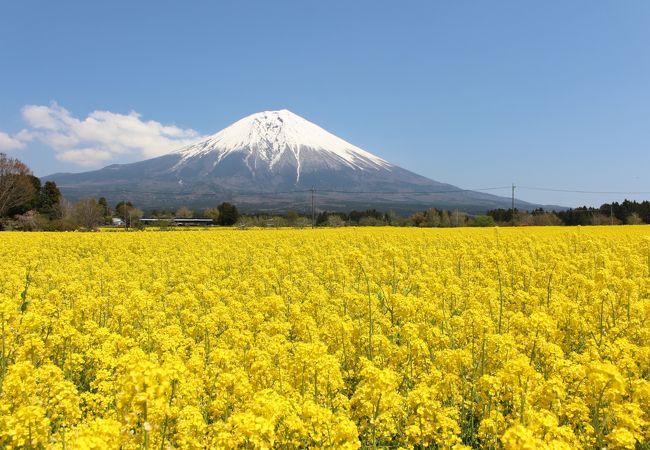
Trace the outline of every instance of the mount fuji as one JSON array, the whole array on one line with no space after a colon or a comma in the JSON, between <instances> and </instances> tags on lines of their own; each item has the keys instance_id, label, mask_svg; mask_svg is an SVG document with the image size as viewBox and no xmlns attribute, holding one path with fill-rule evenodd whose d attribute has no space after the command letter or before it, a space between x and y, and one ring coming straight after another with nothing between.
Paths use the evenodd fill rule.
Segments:
<instances>
[{"instance_id":1,"label":"mount fuji","mask_svg":"<svg viewBox=\"0 0 650 450\"><path fill-rule=\"evenodd\" d=\"M222 201L232 201L245 211L285 211L289 208L305 211L310 204L313 188L317 209L334 211L375 208L405 213L429 207L452 209L458 208L468 212L483 212L491 208L509 208L511 199L468 190L432 180L399 167L332 134L313 123L287 110L256 113L239 120L216 134L162 156L130 164L114 164L98 170L80 173L58 173L43 178L56 182L65 196L72 200L88 196L106 196L111 202L127 199L144 208L173 208L182 205L198 208L216 205ZM539 205L517 201L517 208L531 209Z\"/></svg>"}]
</instances>

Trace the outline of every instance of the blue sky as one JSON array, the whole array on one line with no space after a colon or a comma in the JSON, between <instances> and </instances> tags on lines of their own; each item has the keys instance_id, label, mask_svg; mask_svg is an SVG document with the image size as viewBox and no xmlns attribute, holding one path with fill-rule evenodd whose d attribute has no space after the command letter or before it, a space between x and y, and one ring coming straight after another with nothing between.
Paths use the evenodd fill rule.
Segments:
<instances>
[{"instance_id":1,"label":"blue sky","mask_svg":"<svg viewBox=\"0 0 650 450\"><path fill-rule=\"evenodd\" d=\"M23 0L0 2L0 150L25 161L39 176L60 171L81 171L115 162L135 161L221 129L240 118L257 111L287 108L351 142L416 173L467 188L511 185L573 190L650 192L650 1L496 1L282 1L182 2L160 1L60 2ZM585 194L521 189L516 194L525 200L574 206L627 198L650 199L650 194Z\"/></svg>"}]
</instances>

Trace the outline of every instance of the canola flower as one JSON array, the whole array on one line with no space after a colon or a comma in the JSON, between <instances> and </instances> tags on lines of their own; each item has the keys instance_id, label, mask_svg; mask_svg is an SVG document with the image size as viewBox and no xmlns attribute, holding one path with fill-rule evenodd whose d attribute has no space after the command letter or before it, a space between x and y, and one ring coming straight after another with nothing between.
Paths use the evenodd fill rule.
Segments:
<instances>
[{"instance_id":1,"label":"canola flower","mask_svg":"<svg viewBox=\"0 0 650 450\"><path fill-rule=\"evenodd\" d=\"M498 229L412 229L198 230L177 232L89 233L0 233L0 448L96 449L309 448L484 448L501 449L648 448L650 444L650 227L618 227Z\"/></svg>"}]
</instances>

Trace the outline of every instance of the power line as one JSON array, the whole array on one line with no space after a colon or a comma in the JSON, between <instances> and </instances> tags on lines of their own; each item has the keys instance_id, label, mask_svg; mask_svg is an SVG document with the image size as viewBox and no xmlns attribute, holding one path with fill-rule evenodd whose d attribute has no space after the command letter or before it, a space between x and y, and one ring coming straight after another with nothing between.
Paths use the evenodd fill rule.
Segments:
<instances>
[{"instance_id":1,"label":"power line","mask_svg":"<svg viewBox=\"0 0 650 450\"><path fill-rule=\"evenodd\" d=\"M480 188L470 189L461 189L428 191L356 191L346 190L324 189L318 189L314 188L314 191L318 193L333 193L356 194L375 194L394 195L409 194L407 195L415 194L419 195L438 194L456 193L478 191L501 190L511 188L508 186L503 186L499 187Z\"/></svg>"},{"instance_id":2,"label":"power line","mask_svg":"<svg viewBox=\"0 0 650 450\"><path fill-rule=\"evenodd\" d=\"M538 187L522 186L517 186L518 188L526 190L542 191L555 192L570 193L591 194L606 194L629 195L645 195L650 194L650 191L598 191L576 190L565 189L549 188Z\"/></svg>"},{"instance_id":3,"label":"power line","mask_svg":"<svg viewBox=\"0 0 650 450\"><path fill-rule=\"evenodd\" d=\"M515 183L512 183L512 210L511 208L512 214L512 225L516 224L515 223Z\"/></svg>"}]
</instances>

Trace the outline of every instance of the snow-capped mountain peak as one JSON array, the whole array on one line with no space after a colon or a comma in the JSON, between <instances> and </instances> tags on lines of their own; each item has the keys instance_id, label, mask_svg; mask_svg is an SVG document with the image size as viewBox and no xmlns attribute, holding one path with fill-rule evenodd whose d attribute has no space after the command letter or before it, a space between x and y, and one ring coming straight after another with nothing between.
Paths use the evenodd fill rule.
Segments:
<instances>
[{"instance_id":1,"label":"snow-capped mountain peak","mask_svg":"<svg viewBox=\"0 0 650 450\"><path fill-rule=\"evenodd\" d=\"M315 124L287 110L283 110L259 112L243 118L217 133L199 142L174 151L182 156L177 166L182 167L188 160L211 155L215 156L215 166L227 157L240 152L244 158L244 162L252 172L262 168L272 171L275 166L295 166L297 181L303 168L308 167L314 168L324 166L331 168L340 166L356 170L390 170L393 166L386 161L332 134Z\"/></svg>"},{"instance_id":2,"label":"snow-capped mountain peak","mask_svg":"<svg viewBox=\"0 0 650 450\"><path fill-rule=\"evenodd\" d=\"M166 208L184 205L196 208L212 207L222 201L231 201L247 211L268 211L307 210L314 200L313 193L317 192L316 207L322 210L341 211L374 208L412 213L433 206L440 209L460 208L469 212L483 212L487 209L508 208L512 199L462 189L421 176L386 161L343 140L311 122L287 110L258 112L242 119L219 132L196 143L159 157L133 163L108 166L100 170L74 174L54 174L44 179L55 181L69 199L77 199L93 195L99 197L119 189L129 194L129 200L148 208ZM116 202L124 198L115 196L110 200Z\"/></svg>"}]
</instances>

